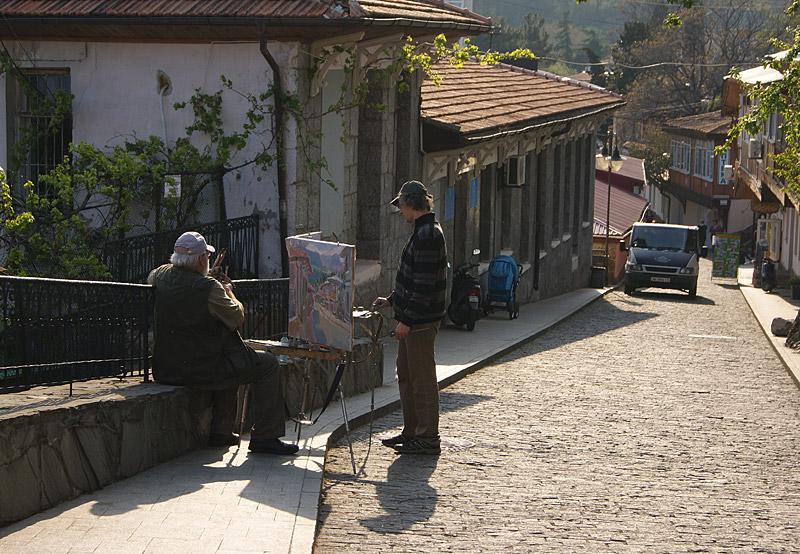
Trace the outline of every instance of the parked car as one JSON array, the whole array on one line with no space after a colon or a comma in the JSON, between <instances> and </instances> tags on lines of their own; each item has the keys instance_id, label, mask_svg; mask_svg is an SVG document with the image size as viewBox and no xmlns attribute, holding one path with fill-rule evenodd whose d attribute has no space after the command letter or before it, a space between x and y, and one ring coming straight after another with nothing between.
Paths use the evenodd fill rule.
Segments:
<instances>
[{"instance_id":1,"label":"parked car","mask_svg":"<svg viewBox=\"0 0 800 554\"><path fill-rule=\"evenodd\" d=\"M629 247L622 240L619 247L628 253L628 259L625 265L625 276L624 289L626 294L632 294L639 288L652 287L685 290L692 298L696 297L699 266L698 259L707 255L707 246L701 246L698 227L668 224L635 223L631 233Z\"/></svg>"}]
</instances>

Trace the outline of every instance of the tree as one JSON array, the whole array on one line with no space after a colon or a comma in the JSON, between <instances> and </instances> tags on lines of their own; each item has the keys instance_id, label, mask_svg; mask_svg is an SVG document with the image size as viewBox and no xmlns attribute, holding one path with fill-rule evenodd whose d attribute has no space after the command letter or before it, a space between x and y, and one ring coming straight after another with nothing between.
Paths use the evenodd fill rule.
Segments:
<instances>
[{"instance_id":1,"label":"tree","mask_svg":"<svg viewBox=\"0 0 800 554\"><path fill-rule=\"evenodd\" d=\"M572 26L570 19L570 10L564 10L561 15L558 26L558 36L556 42L555 50L562 59L567 60L571 60L573 55L573 47L571 33Z\"/></svg>"},{"instance_id":2,"label":"tree","mask_svg":"<svg viewBox=\"0 0 800 554\"><path fill-rule=\"evenodd\" d=\"M525 17L522 29L522 43L518 46L530 49L539 57L546 56L551 53L552 46L550 43L550 37L545 28L545 21L542 16L530 11Z\"/></svg>"},{"instance_id":3,"label":"tree","mask_svg":"<svg viewBox=\"0 0 800 554\"><path fill-rule=\"evenodd\" d=\"M287 161L279 158L273 146L280 140L273 132L276 122L264 127L263 122L275 119L273 100L280 100L298 127L298 149L305 158L307 172L316 174L322 182L336 186L321 174L327 162L308 154L317 150L318 133L310 131L309 119L317 119L330 112L343 112L363 105L380 111L384 107L367 103L369 82L352 74L346 82L359 81L355 87L342 87L340 97L320 112L301 103L297 96L281 93L272 86L257 94L238 92L231 81L221 76L222 87L212 94L197 89L189 100L173 105L176 110L191 109L195 120L185 129L186 135L169 144L154 136L143 139L134 137L106 151L89 144L71 145L71 155L51 171L38 179L46 186L46 195L31 181L14 188L8 183L5 172L0 172L0 250L6 254L5 264L10 273L67 278L110 278L101 258L104 246L108 241L122 237L140 221L152 221L157 229L162 223L171 228L182 226L192 214L199 195L211 183L219 183L225 173L250 165L266 168ZM351 73L358 70L381 79L390 79L401 89L406 86L405 75L421 70L437 83L439 78L432 65L442 59L459 68L469 59L490 65L505 59L533 58L532 51L518 48L510 52L481 51L468 40L448 45L445 35L438 35L431 44L419 44L409 37L404 44L383 49L373 60L374 67L359 68L355 58L361 54L354 48L334 47L323 55L345 55L344 67ZM223 98L228 93L245 97L248 108L244 115L242 128L232 133L225 133L222 117ZM0 55L3 73L24 83L26 78L7 53ZM250 158L242 159L239 155L251 140L257 140L260 146ZM191 176L186 183L181 182L181 195L175 194L175 174ZM53 107L43 102L45 116L55 117ZM64 118L69 110L63 109L56 112ZM68 107L72 100L70 96L64 103Z\"/></svg>"},{"instance_id":4,"label":"tree","mask_svg":"<svg viewBox=\"0 0 800 554\"><path fill-rule=\"evenodd\" d=\"M751 100L752 109L737 120L732 127L724 144L718 148L720 152L730 147L743 132L756 134L762 131L767 120L776 113L782 117L780 128L783 139L783 150L773 155L775 176L784 181L787 188L796 195L800 195L800 26L795 26L791 31L789 41L775 40L773 44L776 49L787 51L783 55L766 58L765 65L782 73L782 78L767 84L750 84L740 81L740 85ZM796 17L800 8L800 0L794 0L786 10L787 16ZM736 79L737 71L731 75Z\"/></svg>"}]
</instances>

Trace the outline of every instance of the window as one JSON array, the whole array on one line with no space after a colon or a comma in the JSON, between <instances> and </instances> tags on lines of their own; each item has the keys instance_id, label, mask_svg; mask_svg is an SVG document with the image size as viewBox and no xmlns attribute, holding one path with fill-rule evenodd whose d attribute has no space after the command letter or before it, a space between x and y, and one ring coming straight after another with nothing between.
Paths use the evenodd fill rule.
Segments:
<instances>
[{"instance_id":1,"label":"window","mask_svg":"<svg viewBox=\"0 0 800 554\"><path fill-rule=\"evenodd\" d=\"M583 148L585 143L580 137L573 142L574 156L574 166L572 184L573 190L572 203L572 248L573 254L577 254L579 243L581 216L580 212L581 196L584 180L583 175L586 170L584 152Z\"/></svg>"},{"instance_id":2,"label":"window","mask_svg":"<svg viewBox=\"0 0 800 554\"><path fill-rule=\"evenodd\" d=\"M595 169L594 154L594 139L593 135L588 135L584 140L584 153L586 169L583 175L583 181L580 186L583 192L583 206L581 211L583 215L583 222L589 224L589 217L591 213L589 208L590 202L590 195L594 188Z\"/></svg>"},{"instance_id":3,"label":"window","mask_svg":"<svg viewBox=\"0 0 800 554\"><path fill-rule=\"evenodd\" d=\"M545 193L544 189L547 175L546 170L547 154L547 150L542 150L536 154L536 208L535 212L536 232L536 246L539 251L545 251L545 243L546 227L544 219L544 209Z\"/></svg>"},{"instance_id":4,"label":"window","mask_svg":"<svg viewBox=\"0 0 800 554\"><path fill-rule=\"evenodd\" d=\"M688 173L690 169L691 149L691 144L687 141L676 139L671 140L671 168L686 173Z\"/></svg>"},{"instance_id":5,"label":"window","mask_svg":"<svg viewBox=\"0 0 800 554\"><path fill-rule=\"evenodd\" d=\"M728 160L729 154L727 150L724 153L718 156L718 166L717 170L718 174L718 182L720 185L729 184L729 182L726 178L724 172L724 166L728 164Z\"/></svg>"},{"instance_id":6,"label":"window","mask_svg":"<svg viewBox=\"0 0 800 554\"><path fill-rule=\"evenodd\" d=\"M773 112L768 116L766 123L766 132L767 140L774 142L778 140L779 130L778 132L778 127L780 124L779 117L777 112Z\"/></svg>"},{"instance_id":7,"label":"window","mask_svg":"<svg viewBox=\"0 0 800 554\"><path fill-rule=\"evenodd\" d=\"M14 160L19 164L15 177L18 182L31 181L36 184L39 194L48 194L38 186L39 176L50 171L58 165L69 152L69 145L72 139L72 124L71 117L67 115L58 125L51 125L50 118L46 112L46 106L52 103L60 92L70 92L70 77L68 69L48 70L25 70L25 83L17 82L7 88L9 111L13 110L12 115L13 132L10 143L9 159Z\"/></svg>"},{"instance_id":8,"label":"window","mask_svg":"<svg viewBox=\"0 0 800 554\"><path fill-rule=\"evenodd\" d=\"M552 187L551 186L552 196L552 217L551 240L560 240L561 236L560 215L561 217L561 206L562 164L562 152L563 146L560 142L554 149L553 159L554 159Z\"/></svg>"},{"instance_id":9,"label":"window","mask_svg":"<svg viewBox=\"0 0 800 554\"><path fill-rule=\"evenodd\" d=\"M569 142L565 144L565 152L564 154L565 160L563 172L564 174L562 210L563 232L567 234L570 230L570 217L571 201L574 185L574 161L573 142Z\"/></svg>"},{"instance_id":10,"label":"window","mask_svg":"<svg viewBox=\"0 0 800 554\"><path fill-rule=\"evenodd\" d=\"M709 141L697 141L694 150L694 175L708 181L713 180L713 142Z\"/></svg>"}]
</instances>

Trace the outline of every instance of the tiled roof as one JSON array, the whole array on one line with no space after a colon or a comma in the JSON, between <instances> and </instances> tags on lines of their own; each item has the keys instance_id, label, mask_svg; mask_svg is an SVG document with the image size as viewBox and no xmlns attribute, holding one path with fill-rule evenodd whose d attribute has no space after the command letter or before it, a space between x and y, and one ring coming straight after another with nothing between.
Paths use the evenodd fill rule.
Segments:
<instances>
[{"instance_id":1,"label":"tiled roof","mask_svg":"<svg viewBox=\"0 0 800 554\"><path fill-rule=\"evenodd\" d=\"M639 221L648 203L644 198L627 192L611 185L610 219L609 223L610 235L622 236L635 222ZM593 235L605 235L606 218L609 189L608 185L595 179L594 212L594 218Z\"/></svg>"},{"instance_id":2,"label":"tiled roof","mask_svg":"<svg viewBox=\"0 0 800 554\"><path fill-rule=\"evenodd\" d=\"M526 70L503 64L495 65L482 65L472 61L459 68L454 68L445 62L434 64L434 69L442 76L442 82L438 87L430 78L423 83L421 111L423 118L454 129L463 135L471 135L491 130L508 130L560 116L596 110L602 108L608 109L624 104L621 97L598 87L539 71Z\"/></svg>"},{"instance_id":3,"label":"tiled roof","mask_svg":"<svg viewBox=\"0 0 800 554\"><path fill-rule=\"evenodd\" d=\"M383 19L384 18L424 19L433 22L455 22L470 25L479 24L488 27L492 24L490 19L464 9L458 8L442 1L432 0L360 0L356 2L368 17Z\"/></svg>"},{"instance_id":4,"label":"tiled roof","mask_svg":"<svg viewBox=\"0 0 800 554\"><path fill-rule=\"evenodd\" d=\"M433 24L448 24L456 26L489 26L491 21L487 18L436 0L204 0L3 0L0 4L0 14L9 17L99 17L103 18L124 17L247 17L282 18L363 19L418 21Z\"/></svg>"},{"instance_id":5,"label":"tiled roof","mask_svg":"<svg viewBox=\"0 0 800 554\"><path fill-rule=\"evenodd\" d=\"M618 170L613 172L614 175L622 175L633 180L644 182L645 178L644 160L637 158L627 156L623 158L622 167ZM597 172L597 177L604 182L608 182L608 176L605 169L599 169Z\"/></svg>"},{"instance_id":6,"label":"tiled roof","mask_svg":"<svg viewBox=\"0 0 800 554\"><path fill-rule=\"evenodd\" d=\"M731 118L723 115L720 111L716 111L673 119L666 122L664 128L667 132L682 131L691 131L702 134L713 135L722 135L727 133L731 126Z\"/></svg>"}]
</instances>

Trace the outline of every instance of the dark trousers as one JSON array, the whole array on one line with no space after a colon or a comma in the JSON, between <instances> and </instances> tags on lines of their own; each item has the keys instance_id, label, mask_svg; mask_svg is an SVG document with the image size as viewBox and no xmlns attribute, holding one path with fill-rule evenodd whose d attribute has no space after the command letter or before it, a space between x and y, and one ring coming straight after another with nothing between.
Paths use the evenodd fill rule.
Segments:
<instances>
[{"instance_id":1,"label":"dark trousers","mask_svg":"<svg viewBox=\"0 0 800 554\"><path fill-rule=\"evenodd\" d=\"M193 386L195 388L211 391L213 396L212 402L213 416L211 426L211 434L228 434L234 431L236 424L237 392L239 385L250 384L250 403L253 409L253 426L251 430L251 439L261 440L277 438L285 435L285 408L279 364L275 356L268 352L256 351L248 347L246 354L237 352L229 356L225 368L221 373L219 382Z\"/></svg>"},{"instance_id":2,"label":"dark trousers","mask_svg":"<svg viewBox=\"0 0 800 554\"><path fill-rule=\"evenodd\" d=\"M408 337L399 341L397 361L397 373L399 390L404 422L403 435L423 439L437 445L440 440L438 427L439 421L439 392L434 351L434 345L439 326L438 322L412 325Z\"/></svg>"}]
</instances>

